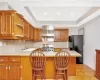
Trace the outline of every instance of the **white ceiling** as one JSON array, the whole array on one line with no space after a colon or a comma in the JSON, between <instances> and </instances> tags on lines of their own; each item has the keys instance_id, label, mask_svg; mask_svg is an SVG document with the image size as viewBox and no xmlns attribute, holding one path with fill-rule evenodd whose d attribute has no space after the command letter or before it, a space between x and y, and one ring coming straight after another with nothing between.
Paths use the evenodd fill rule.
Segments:
<instances>
[{"instance_id":1,"label":"white ceiling","mask_svg":"<svg viewBox=\"0 0 100 80\"><path fill-rule=\"evenodd\" d=\"M15 9L20 13L24 15L24 16L32 25L36 27L41 28L41 25L47 24L48 25L53 25L57 28L61 28L74 27L78 27L91 20L100 15L100 0L9 0L7 1L9 5Z\"/></svg>"},{"instance_id":2,"label":"white ceiling","mask_svg":"<svg viewBox=\"0 0 100 80\"><path fill-rule=\"evenodd\" d=\"M90 7L33 7L29 9L32 11L32 12L37 21L75 21L79 19L81 17L91 9Z\"/></svg>"}]
</instances>

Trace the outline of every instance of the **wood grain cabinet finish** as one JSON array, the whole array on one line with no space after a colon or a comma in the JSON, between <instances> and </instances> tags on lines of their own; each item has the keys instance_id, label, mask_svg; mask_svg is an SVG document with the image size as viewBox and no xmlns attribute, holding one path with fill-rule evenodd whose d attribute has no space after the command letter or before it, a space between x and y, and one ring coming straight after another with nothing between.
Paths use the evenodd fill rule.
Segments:
<instances>
[{"instance_id":1,"label":"wood grain cabinet finish","mask_svg":"<svg viewBox=\"0 0 100 80\"><path fill-rule=\"evenodd\" d=\"M96 50L96 76L99 80L100 78L100 50Z\"/></svg>"},{"instance_id":2,"label":"wood grain cabinet finish","mask_svg":"<svg viewBox=\"0 0 100 80\"><path fill-rule=\"evenodd\" d=\"M42 33L41 34L42 30L40 29L34 28L34 41L38 42L42 41L41 35Z\"/></svg>"},{"instance_id":3,"label":"wood grain cabinet finish","mask_svg":"<svg viewBox=\"0 0 100 80\"><path fill-rule=\"evenodd\" d=\"M21 80L21 60L20 62L21 58L19 57L5 57L1 56L0 59L0 80Z\"/></svg>"},{"instance_id":4,"label":"wood grain cabinet finish","mask_svg":"<svg viewBox=\"0 0 100 80\"><path fill-rule=\"evenodd\" d=\"M68 29L55 29L54 34L55 41L60 42L64 42L68 41Z\"/></svg>"},{"instance_id":5,"label":"wood grain cabinet finish","mask_svg":"<svg viewBox=\"0 0 100 80\"><path fill-rule=\"evenodd\" d=\"M8 64L6 63L0 63L0 80L8 80L9 77L7 76L9 75L8 70L9 72L8 68Z\"/></svg>"},{"instance_id":6,"label":"wood grain cabinet finish","mask_svg":"<svg viewBox=\"0 0 100 80\"><path fill-rule=\"evenodd\" d=\"M0 36L3 36L3 32L4 20L4 13L0 12Z\"/></svg>"}]
</instances>

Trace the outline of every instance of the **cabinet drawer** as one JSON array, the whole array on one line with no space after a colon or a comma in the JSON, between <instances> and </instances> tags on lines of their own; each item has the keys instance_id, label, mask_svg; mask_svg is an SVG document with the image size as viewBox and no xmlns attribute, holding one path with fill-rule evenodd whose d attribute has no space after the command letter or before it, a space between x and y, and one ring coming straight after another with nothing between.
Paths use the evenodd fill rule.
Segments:
<instances>
[{"instance_id":1,"label":"cabinet drawer","mask_svg":"<svg viewBox=\"0 0 100 80\"><path fill-rule=\"evenodd\" d=\"M0 56L0 62L8 62L9 58L8 60L8 57Z\"/></svg>"},{"instance_id":2,"label":"cabinet drawer","mask_svg":"<svg viewBox=\"0 0 100 80\"><path fill-rule=\"evenodd\" d=\"M11 57L9 58L10 62L20 62L21 60L21 58L19 57Z\"/></svg>"}]
</instances>

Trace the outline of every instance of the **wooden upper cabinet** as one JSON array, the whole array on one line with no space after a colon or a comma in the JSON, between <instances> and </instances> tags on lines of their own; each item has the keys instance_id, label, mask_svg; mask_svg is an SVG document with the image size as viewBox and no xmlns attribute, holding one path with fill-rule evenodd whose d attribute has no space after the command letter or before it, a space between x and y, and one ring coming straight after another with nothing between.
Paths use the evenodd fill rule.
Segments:
<instances>
[{"instance_id":1,"label":"wooden upper cabinet","mask_svg":"<svg viewBox=\"0 0 100 80\"><path fill-rule=\"evenodd\" d=\"M23 34L24 27L24 23L23 19L20 14L16 13L15 15L14 13L14 25L13 30L14 36L22 38L24 37L24 32Z\"/></svg>"},{"instance_id":2,"label":"wooden upper cabinet","mask_svg":"<svg viewBox=\"0 0 100 80\"><path fill-rule=\"evenodd\" d=\"M10 80L21 80L21 70L20 63L10 63L9 65L10 67L9 72L9 76ZM12 77L12 75L13 75L13 76Z\"/></svg>"},{"instance_id":3,"label":"wooden upper cabinet","mask_svg":"<svg viewBox=\"0 0 100 80\"><path fill-rule=\"evenodd\" d=\"M42 40L41 35L41 31L42 33L41 29L34 28L34 41L40 42Z\"/></svg>"},{"instance_id":4,"label":"wooden upper cabinet","mask_svg":"<svg viewBox=\"0 0 100 80\"><path fill-rule=\"evenodd\" d=\"M62 30L61 33L61 41L68 41L68 29L64 29L66 30Z\"/></svg>"},{"instance_id":5,"label":"wooden upper cabinet","mask_svg":"<svg viewBox=\"0 0 100 80\"><path fill-rule=\"evenodd\" d=\"M9 72L8 68L8 64L6 63L0 63L0 80L8 80L8 70Z\"/></svg>"},{"instance_id":6,"label":"wooden upper cabinet","mask_svg":"<svg viewBox=\"0 0 100 80\"><path fill-rule=\"evenodd\" d=\"M13 20L14 22L13 16L14 14L10 12L7 12L5 13L4 14L5 19L4 26L5 24L4 29L4 34L7 36L12 36L13 26Z\"/></svg>"},{"instance_id":7,"label":"wooden upper cabinet","mask_svg":"<svg viewBox=\"0 0 100 80\"><path fill-rule=\"evenodd\" d=\"M38 33L36 28L34 28L34 41L37 41L38 34L36 33Z\"/></svg>"},{"instance_id":8,"label":"wooden upper cabinet","mask_svg":"<svg viewBox=\"0 0 100 80\"><path fill-rule=\"evenodd\" d=\"M24 39L28 39L29 37L29 23L28 22L24 20L24 30L23 31L24 35Z\"/></svg>"},{"instance_id":9,"label":"wooden upper cabinet","mask_svg":"<svg viewBox=\"0 0 100 80\"><path fill-rule=\"evenodd\" d=\"M0 36L3 36L3 32L4 22L4 13L2 12L0 12Z\"/></svg>"},{"instance_id":10,"label":"wooden upper cabinet","mask_svg":"<svg viewBox=\"0 0 100 80\"><path fill-rule=\"evenodd\" d=\"M55 41L60 41L61 39L61 34L60 30L56 30L55 29L54 34Z\"/></svg>"},{"instance_id":11,"label":"wooden upper cabinet","mask_svg":"<svg viewBox=\"0 0 100 80\"><path fill-rule=\"evenodd\" d=\"M42 30L40 29L38 29L38 41L42 41L42 36L41 38Z\"/></svg>"},{"instance_id":12,"label":"wooden upper cabinet","mask_svg":"<svg viewBox=\"0 0 100 80\"><path fill-rule=\"evenodd\" d=\"M54 31L54 35L55 41L62 42L66 42L68 39L68 29L57 29Z\"/></svg>"}]
</instances>

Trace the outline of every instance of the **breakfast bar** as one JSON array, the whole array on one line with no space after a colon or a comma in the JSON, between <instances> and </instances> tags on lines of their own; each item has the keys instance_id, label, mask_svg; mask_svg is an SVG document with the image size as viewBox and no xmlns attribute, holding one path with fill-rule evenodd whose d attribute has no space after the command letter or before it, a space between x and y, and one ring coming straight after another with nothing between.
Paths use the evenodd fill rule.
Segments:
<instances>
[{"instance_id":1,"label":"breakfast bar","mask_svg":"<svg viewBox=\"0 0 100 80\"><path fill-rule=\"evenodd\" d=\"M31 50L27 50L29 51L18 51L14 53L15 52L9 53L0 53L0 62L3 63L4 61L9 62L10 59L10 63L12 59L13 64L16 66L15 64L18 64L18 61L20 65L18 65L22 68L18 68L20 72L21 76L23 79L24 80L32 80L32 69L29 57L31 53ZM46 80L47 79L54 79L55 69L54 61L55 55L58 51L54 51L56 52L42 52L45 54L46 58L45 73ZM76 57L81 57L81 54L80 54L75 51L69 51L71 57L68 67L68 76L76 76ZM14 69L16 72L16 69L18 66L15 68ZM36 49L37 48L33 49L36 50ZM19 76L19 71L18 74ZM9 61L8 59L9 57Z\"/></svg>"},{"instance_id":2,"label":"breakfast bar","mask_svg":"<svg viewBox=\"0 0 100 80\"><path fill-rule=\"evenodd\" d=\"M58 52L44 52L44 53L46 57L46 62L45 71L45 75L46 79L53 79L55 74L55 69L54 60L55 54ZM71 57L68 67L68 76L76 76L76 57L81 57L81 55L75 51L69 51Z\"/></svg>"}]
</instances>

